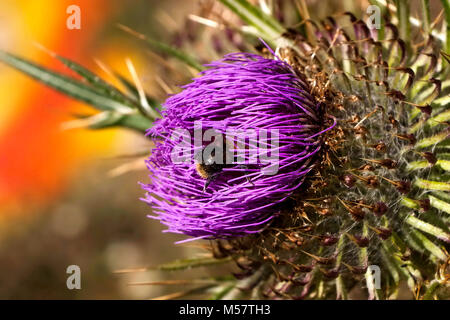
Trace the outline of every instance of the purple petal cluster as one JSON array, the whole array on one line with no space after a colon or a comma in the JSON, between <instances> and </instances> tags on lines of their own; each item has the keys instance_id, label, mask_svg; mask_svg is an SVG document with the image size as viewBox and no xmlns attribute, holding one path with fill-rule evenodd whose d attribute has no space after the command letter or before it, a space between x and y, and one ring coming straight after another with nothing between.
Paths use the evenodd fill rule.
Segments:
<instances>
[{"instance_id":1,"label":"purple petal cluster","mask_svg":"<svg viewBox=\"0 0 450 320\"><path fill-rule=\"evenodd\" d=\"M153 212L149 217L159 220L168 227L167 231L207 239L236 237L261 231L279 212L279 204L299 188L314 164L315 157L321 146L320 135L329 128L323 130L319 105L311 95L308 85L298 77L289 65L278 59L270 59L247 53L228 54L221 60L212 63L179 93L168 98L164 105L162 116L148 132L157 142L147 163L151 181L142 187L147 191L144 201L151 205ZM195 124L201 122L203 131L211 129L224 134L231 129L237 132L248 130L278 132L278 172L270 176L263 172L267 164L260 161L243 166L234 163L223 168L221 172L204 191L205 179L197 173L194 157L199 148L192 147L192 160L184 163L173 163L171 155L176 143L171 137L174 130L182 129L194 137ZM248 140L245 145L270 143L270 134L264 142ZM249 151L244 158L248 161L254 156ZM205 141L202 147L210 143Z\"/></svg>"}]
</instances>

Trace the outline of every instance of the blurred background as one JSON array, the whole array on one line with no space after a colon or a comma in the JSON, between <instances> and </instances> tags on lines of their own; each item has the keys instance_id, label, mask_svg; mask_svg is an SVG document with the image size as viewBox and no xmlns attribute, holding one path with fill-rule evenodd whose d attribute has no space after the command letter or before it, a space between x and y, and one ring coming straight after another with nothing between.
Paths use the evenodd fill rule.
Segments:
<instances>
[{"instance_id":1,"label":"blurred background","mask_svg":"<svg viewBox=\"0 0 450 320\"><path fill-rule=\"evenodd\" d=\"M135 132L111 129L99 131L80 129L64 130L63 124L72 119L70 114L86 112L89 108L49 89L0 63L0 299L40 299L103 298L108 299L149 298L164 294L164 288L144 286L129 286L128 282L159 280L168 277L157 272L114 275L113 270L154 265L187 255L191 249L172 244L181 237L162 234L163 226L145 217L150 209L138 199L144 194L137 182L146 180L145 169L126 173L130 161L142 163L142 158L132 155L150 150L151 144ZM0 5L0 48L17 54L59 71L68 71L39 47L39 45L81 64L111 80L95 61L99 61L131 79L124 60L130 58L147 90L152 94L161 95L150 75L157 71L157 64L136 39L120 30L116 24L121 23L160 39L169 38L171 28L162 28L157 16L170 16L173 24L183 20L183 14L196 8L193 1L183 1L183 6L175 6L180 1L54 0L1 0ZM66 286L66 267L73 264L81 267L81 290L68 290ZM77 4L81 10L81 30L69 30L66 26L67 6Z\"/></svg>"},{"instance_id":2,"label":"blurred background","mask_svg":"<svg viewBox=\"0 0 450 320\"><path fill-rule=\"evenodd\" d=\"M150 150L151 144L139 134L122 130L111 129L99 131L81 129L68 129L64 124L71 119L71 114L84 112L90 108L47 88L0 63L0 299L118 299L151 298L173 292L173 287L130 285L131 282L148 281L188 277L190 271L175 275L154 271L115 275L114 270L155 265L191 255L201 249L190 246L172 244L183 237L160 233L164 228L157 222L147 219L148 207L138 199L144 194L137 182L147 180L142 154ZM187 13L198 12L200 1L192 0L75 0L0 0L0 48L22 56L59 71L68 72L41 47L82 64L108 80L113 80L95 61L99 61L131 79L125 63L126 57L132 60L146 89L151 95L164 99L165 94L158 76L163 62L136 39L117 28L120 23L157 39L176 44L180 39L176 31L190 26L186 21ZM325 6L322 1L307 1L314 16L323 17L327 14L347 10L362 12L368 5L367 1L345 1L329 0ZM81 290L68 290L66 286L66 267L77 264L81 269ZM81 8L81 30L70 30L66 27L67 7L74 4ZM183 84L184 79L171 85Z\"/></svg>"}]
</instances>

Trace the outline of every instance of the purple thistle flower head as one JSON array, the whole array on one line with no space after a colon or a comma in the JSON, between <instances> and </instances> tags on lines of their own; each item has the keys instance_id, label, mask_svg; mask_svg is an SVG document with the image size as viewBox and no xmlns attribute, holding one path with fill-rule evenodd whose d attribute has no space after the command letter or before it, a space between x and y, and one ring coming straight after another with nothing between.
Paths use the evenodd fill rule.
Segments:
<instances>
[{"instance_id":1,"label":"purple thistle flower head","mask_svg":"<svg viewBox=\"0 0 450 320\"><path fill-rule=\"evenodd\" d=\"M308 84L299 78L288 64L278 59L269 59L250 53L236 53L227 55L221 60L212 63L191 83L183 87L183 91L170 97L164 104L163 116L148 132L157 142L147 163L151 181L142 187L148 192L143 200L153 207L153 215L149 216L168 226L167 232L179 233L195 237L208 239L237 237L261 231L279 213L279 204L291 195L302 183L314 164L314 157L321 148L320 135L331 128L322 129L320 106L311 95ZM180 162L180 149L184 159ZM215 162L211 162L211 156L215 156Z\"/></svg>"}]
</instances>

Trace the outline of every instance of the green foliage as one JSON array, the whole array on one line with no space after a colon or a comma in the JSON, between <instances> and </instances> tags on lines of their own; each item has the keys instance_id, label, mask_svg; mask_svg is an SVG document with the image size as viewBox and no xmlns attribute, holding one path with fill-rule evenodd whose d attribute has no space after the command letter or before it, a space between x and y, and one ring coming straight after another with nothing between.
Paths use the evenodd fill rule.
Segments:
<instances>
[{"instance_id":1,"label":"green foliage","mask_svg":"<svg viewBox=\"0 0 450 320\"><path fill-rule=\"evenodd\" d=\"M74 62L62 57L56 56L62 63L82 77L82 81L51 70L12 54L0 50L0 60L14 68L20 71L42 83L68 96L92 106L102 112L94 116L88 122L90 128L95 129L105 128L113 126L122 126L143 132L150 127L154 119L140 113L138 101L133 100L89 70Z\"/></svg>"},{"instance_id":2,"label":"green foliage","mask_svg":"<svg viewBox=\"0 0 450 320\"><path fill-rule=\"evenodd\" d=\"M266 14L259 8L251 4L245 0L219 0L241 18L245 22L250 26L254 28L256 32L256 35L260 37L273 44L277 42L275 41L280 38L281 34L285 31L284 27L272 16Z\"/></svg>"},{"instance_id":3,"label":"green foliage","mask_svg":"<svg viewBox=\"0 0 450 320\"><path fill-rule=\"evenodd\" d=\"M137 32L123 25L118 25L121 29L129 33L148 44L155 50L162 53L175 58L187 65L193 68L197 71L203 70L204 68L197 60L197 59L184 52L173 47L165 43L149 38L144 35Z\"/></svg>"}]
</instances>

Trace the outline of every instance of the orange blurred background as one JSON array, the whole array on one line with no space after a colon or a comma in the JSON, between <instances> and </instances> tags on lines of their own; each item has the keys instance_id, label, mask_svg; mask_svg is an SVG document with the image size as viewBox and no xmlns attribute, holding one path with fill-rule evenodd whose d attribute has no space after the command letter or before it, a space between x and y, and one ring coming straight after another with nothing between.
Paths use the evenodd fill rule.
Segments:
<instances>
[{"instance_id":1,"label":"orange blurred background","mask_svg":"<svg viewBox=\"0 0 450 320\"><path fill-rule=\"evenodd\" d=\"M85 106L47 88L4 65L0 65L0 178L0 206L4 214L23 212L27 205L45 202L59 193L78 168L94 157L107 154L121 138L116 131L110 130L94 132L85 130L61 130L61 123L70 119L70 112L86 110ZM23 0L19 1L1 1L0 6L0 47L58 70L65 70L55 60L33 44L38 43L55 52L94 69L99 69L94 65L93 58L95 57L116 68L122 64L125 56L134 57L134 63L138 62L133 46L126 46L127 52L123 52L124 46L114 46L114 50L109 50L115 41L114 36L102 37L108 28L114 27L108 22L127 6L134 2L97 0L66 1L56 0ZM72 4L77 4L81 9L81 30L69 30L66 26L66 20L69 16L65 9Z\"/></svg>"}]
</instances>

